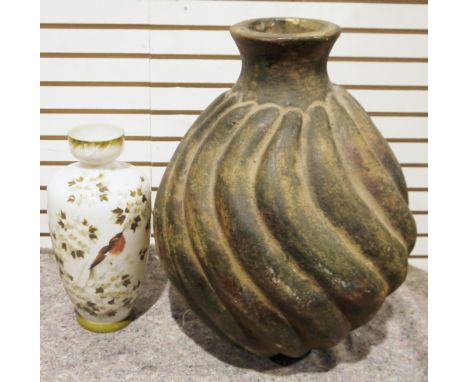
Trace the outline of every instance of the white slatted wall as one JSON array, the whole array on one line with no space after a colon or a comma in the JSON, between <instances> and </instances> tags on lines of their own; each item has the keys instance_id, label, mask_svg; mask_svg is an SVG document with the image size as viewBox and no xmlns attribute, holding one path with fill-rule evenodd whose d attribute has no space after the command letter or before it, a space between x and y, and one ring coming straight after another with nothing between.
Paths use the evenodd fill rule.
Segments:
<instances>
[{"instance_id":1,"label":"white slatted wall","mask_svg":"<svg viewBox=\"0 0 468 382\"><path fill-rule=\"evenodd\" d=\"M46 183L56 170L74 160L69 153L66 138L67 129L76 124L107 122L125 127L127 138L126 147L121 159L134 163L151 176L154 196L167 163L183 135L197 116L217 95L230 87L236 80L241 67L236 47L228 32L228 26L243 19L273 16L294 16L325 19L339 24L344 30L331 55L328 71L333 81L343 85L361 102L392 147L403 168L409 189L410 206L417 222L419 236L410 261L415 265L427 269L427 2L423 0L299 1L170 1L148 0L41 0L41 245L50 247L47 223Z\"/></svg>"}]
</instances>

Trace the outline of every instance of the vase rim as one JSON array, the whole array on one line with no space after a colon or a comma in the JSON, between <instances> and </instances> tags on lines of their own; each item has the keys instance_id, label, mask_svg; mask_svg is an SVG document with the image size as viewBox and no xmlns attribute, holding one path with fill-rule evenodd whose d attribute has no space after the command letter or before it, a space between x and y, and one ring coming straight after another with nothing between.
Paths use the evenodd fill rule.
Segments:
<instances>
[{"instance_id":1,"label":"vase rim","mask_svg":"<svg viewBox=\"0 0 468 382\"><path fill-rule=\"evenodd\" d=\"M272 17L270 18L259 18L246 20L233 25L230 28L231 34L241 36L245 38L263 41L289 41L306 40L327 41L332 39L336 39L341 32L341 28L336 24L324 20L292 17Z\"/></svg>"},{"instance_id":2,"label":"vase rim","mask_svg":"<svg viewBox=\"0 0 468 382\"><path fill-rule=\"evenodd\" d=\"M91 165L103 165L112 162L119 157L123 149L124 141L124 130L118 126L107 124L87 124L75 126L68 131L68 139L70 150L73 156L83 163Z\"/></svg>"},{"instance_id":3,"label":"vase rim","mask_svg":"<svg viewBox=\"0 0 468 382\"><path fill-rule=\"evenodd\" d=\"M68 135L69 140L77 141L85 143L102 143L109 142L121 139L125 136L125 132L121 127L109 124L84 124L70 128L67 135Z\"/></svg>"}]
</instances>

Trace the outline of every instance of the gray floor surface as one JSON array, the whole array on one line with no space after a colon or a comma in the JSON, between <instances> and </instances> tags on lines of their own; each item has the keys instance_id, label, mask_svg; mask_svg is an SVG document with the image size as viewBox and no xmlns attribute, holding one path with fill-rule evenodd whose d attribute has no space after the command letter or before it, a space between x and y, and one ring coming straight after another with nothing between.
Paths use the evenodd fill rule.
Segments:
<instances>
[{"instance_id":1,"label":"gray floor surface","mask_svg":"<svg viewBox=\"0 0 468 382\"><path fill-rule=\"evenodd\" d=\"M50 251L41 250L41 378L42 382L77 381L83 382L132 381L309 381L357 382L378 381L418 382L427 380L427 273L411 266L406 282L393 294L389 297L376 317L369 323L351 333L344 342L327 351L312 351L305 359L288 366L280 366L268 359L257 357L220 339L204 325L179 296L167 280L153 252L149 262L145 281L135 308L137 319L120 332L105 334L96 334L85 331L76 322L72 306L62 286L54 259Z\"/></svg>"}]
</instances>

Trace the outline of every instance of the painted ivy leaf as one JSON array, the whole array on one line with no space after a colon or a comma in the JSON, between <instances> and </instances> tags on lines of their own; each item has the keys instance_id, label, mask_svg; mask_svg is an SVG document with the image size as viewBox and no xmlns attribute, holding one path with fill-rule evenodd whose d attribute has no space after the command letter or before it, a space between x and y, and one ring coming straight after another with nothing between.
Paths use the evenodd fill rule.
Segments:
<instances>
[{"instance_id":1,"label":"painted ivy leaf","mask_svg":"<svg viewBox=\"0 0 468 382\"><path fill-rule=\"evenodd\" d=\"M82 182L84 180L83 176L81 176L75 180L77 181L75 182Z\"/></svg>"},{"instance_id":2,"label":"painted ivy leaf","mask_svg":"<svg viewBox=\"0 0 468 382\"><path fill-rule=\"evenodd\" d=\"M100 188L99 187L99 191L102 193L106 192L107 190L108 192L108 188L105 186Z\"/></svg>"},{"instance_id":3,"label":"painted ivy leaf","mask_svg":"<svg viewBox=\"0 0 468 382\"><path fill-rule=\"evenodd\" d=\"M73 276L67 273L67 277L71 280L69 281L73 281L74 277L73 279Z\"/></svg>"},{"instance_id":4,"label":"painted ivy leaf","mask_svg":"<svg viewBox=\"0 0 468 382\"><path fill-rule=\"evenodd\" d=\"M75 197L74 195L70 195L68 198L67 202L69 202L73 203L75 201Z\"/></svg>"},{"instance_id":5,"label":"painted ivy leaf","mask_svg":"<svg viewBox=\"0 0 468 382\"><path fill-rule=\"evenodd\" d=\"M95 226L91 225L89 227L89 231L90 233L94 233L98 230Z\"/></svg>"},{"instance_id":6,"label":"painted ivy leaf","mask_svg":"<svg viewBox=\"0 0 468 382\"><path fill-rule=\"evenodd\" d=\"M121 224L119 225L123 224L124 220L125 222L126 215L121 215L116 219L115 223L117 224Z\"/></svg>"},{"instance_id":7,"label":"painted ivy leaf","mask_svg":"<svg viewBox=\"0 0 468 382\"><path fill-rule=\"evenodd\" d=\"M125 298L123 301L123 306L129 306L131 303L131 299L129 298Z\"/></svg>"},{"instance_id":8,"label":"painted ivy leaf","mask_svg":"<svg viewBox=\"0 0 468 382\"><path fill-rule=\"evenodd\" d=\"M141 218L138 214L134 219L135 222L140 222L141 220Z\"/></svg>"},{"instance_id":9,"label":"painted ivy leaf","mask_svg":"<svg viewBox=\"0 0 468 382\"><path fill-rule=\"evenodd\" d=\"M77 250L76 252L76 256L80 258L84 258L84 251L80 250Z\"/></svg>"},{"instance_id":10,"label":"painted ivy leaf","mask_svg":"<svg viewBox=\"0 0 468 382\"><path fill-rule=\"evenodd\" d=\"M142 191L141 188L138 188L137 190L137 194L140 195L142 195Z\"/></svg>"},{"instance_id":11,"label":"painted ivy leaf","mask_svg":"<svg viewBox=\"0 0 468 382\"><path fill-rule=\"evenodd\" d=\"M100 201L108 201L108 196L107 194L104 194L100 195Z\"/></svg>"},{"instance_id":12,"label":"painted ivy leaf","mask_svg":"<svg viewBox=\"0 0 468 382\"><path fill-rule=\"evenodd\" d=\"M142 201L144 204L147 200L146 196L144 195L142 195Z\"/></svg>"},{"instance_id":13,"label":"painted ivy leaf","mask_svg":"<svg viewBox=\"0 0 468 382\"><path fill-rule=\"evenodd\" d=\"M101 287L97 288L96 287L95 293L103 293L104 291L105 290Z\"/></svg>"},{"instance_id":14,"label":"painted ivy leaf","mask_svg":"<svg viewBox=\"0 0 468 382\"><path fill-rule=\"evenodd\" d=\"M97 239L97 236L94 234L90 234L89 237L91 239Z\"/></svg>"},{"instance_id":15,"label":"painted ivy leaf","mask_svg":"<svg viewBox=\"0 0 468 382\"><path fill-rule=\"evenodd\" d=\"M144 182L144 178L145 177L141 176L140 177L141 182Z\"/></svg>"},{"instance_id":16,"label":"painted ivy leaf","mask_svg":"<svg viewBox=\"0 0 468 382\"><path fill-rule=\"evenodd\" d=\"M87 219L83 219L83 220L82 224L86 226L88 225Z\"/></svg>"},{"instance_id":17,"label":"painted ivy leaf","mask_svg":"<svg viewBox=\"0 0 468 382\"><path fill-rule=\"evenodd\" d=\"M130 191L130 195L133 197L135 197L136 196L136 192L134 191Z\"/></svg>"},{"instance_id":18,"label":"painted ivy leaf","mask_svg":"<svg viewBox=\"0 0 468 382\"><path fill-rule=\"evenodd\" d=\"M63 219L66 219L66 215L61 209L60 213L60 217Z\"/></svg>"},{"instance_id":19,"label":"painted ivy leaf","mask_svg":"<svg viewBox=\"0 0 468 382\"><path fill-rule=\"evenodd\" d=\"M112 317L116 315L116 311L112 310L108 312L107 311L107 316L108 316Z\"/></svg>"},{"instance_id":20,"label":"painted ivy leaf","mask_svg":"<svg viewBox=\"0 0 468 382\"><path fill-rule=\"evenodd\" d=\"M69 185L70 187L74 185L75 185L75 181L69 181L68 183L68 187Z\"/></svg>"},{"instance_id":21,"label":"painted ivy leaf","mask_svg":"<svg viewBox=\"0 0 468 382\"><path fill-rule=\"evenodd\" d=\"M114 303L114 299L111 300L110 301L109 299L108 304L113 305Z\"/></svg>"},{"instance_id":22,"label":"painted ivy leaf","mask_svg":"<svg viewBox=\"0 0 468 382\"><path fill-rule=\"evenodd\" d=\"M121 277L122 279L126 279L130 277L130 275L128 274L126 274Z\"/></svg>"},{"instance_id":23,"label":"painted ivy leaf","mask_svg":"<svg viewBox=\"0 0 468 382\"><path fill-rule=\"evenodd\" d=\"M124 212L123 211L122 209L118 207L119 208L115 208L114 210L111 211L115 214L120 215Z\"/></svg>"},{"instance_id":24,"label":"painted ivy leaf","mask_svg":"<svg viewBox=\"0 0 468 382\"><path fill-rule=\"evenodd\" d=\"M71 255L75 260L76 255L75 251L73 251L75 250L71 251Z\"/></svg>"},{"instance_id":25,"label":"painted ivy leaf","mask_svg":"<svg viewBox=\"0 0 468 382\"><path fill-rule=\"evenodd\" d=\"M58 224L61 228L64 228L65 226L65 224L60 220L59 219Z\"/></svg>"},{"instance_id":26,"label":"painted ivy leaf","mask_svg":"<svg viewBox=\"0 0 468 382\"><path fill-rule=\"evenodd\" d=\"M126 287L130 284L131 284L131 281L129 279L125 279L127 280L124 280L122 284Z\"/></svg>"},{"instance_id":27,"label":"painted ivy leaf","mask_svg":"<svg viewBox=\"0 0 468 382\"><path fill-rule=\"evenodd\" d=\"M62 246L61 244L62 249L67 250L67 248L66 243L62 242Z\"/></svg>"},{"instance_id":28,"label":"painted ivy leaf","mask_svg":"<svg viewBox=\"0 0 468 382\"><path fill-rule=\"evenodd\" d=\"M138 227L138 223L137 222L133 222L131 225L130 229L131 227L131 231L132 230L135 232Z\"/></svg>"},{"instance_id":29,"label":"painted ivy leaf","mask_svg":"<svg viewBox=\"0 0 468 382\"><path fill-rule=\"evenodd\" d=\"M128 207L126 207L125 210L126 213L129 213L130 211Z\"/></svg>"}]
</instances>

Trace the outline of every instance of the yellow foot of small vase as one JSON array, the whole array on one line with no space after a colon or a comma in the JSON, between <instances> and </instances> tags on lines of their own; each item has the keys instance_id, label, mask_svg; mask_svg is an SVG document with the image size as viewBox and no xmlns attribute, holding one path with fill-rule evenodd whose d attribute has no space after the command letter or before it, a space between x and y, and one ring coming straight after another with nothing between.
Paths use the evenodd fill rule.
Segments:
<instances>
[{"instance_id":1,"label":"yellow foot of small vase","mask_svg":"<svg viewBox=\"0 0 468 382\"><path fill-rule=\"evenodd\" d=\"M107 333L117 331L122 329L128 326L131 321L130 317L121 321L113 323L99 323L87 320L78 314L76 314L77 321L83 328L92 332L101 333Z\"/></svg>"}]
</instances>

